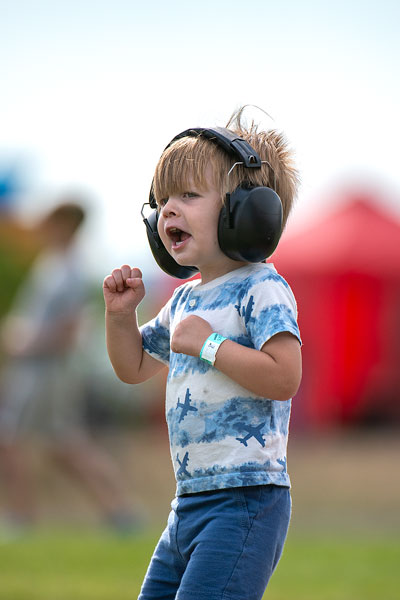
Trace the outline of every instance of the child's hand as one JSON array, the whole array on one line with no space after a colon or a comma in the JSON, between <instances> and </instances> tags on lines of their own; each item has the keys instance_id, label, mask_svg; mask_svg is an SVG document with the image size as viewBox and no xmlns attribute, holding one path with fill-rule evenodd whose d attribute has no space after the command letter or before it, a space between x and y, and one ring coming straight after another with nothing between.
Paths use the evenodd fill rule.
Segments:
<instances>
[{"instance_id":1,"label":"child's hand","mask_svg":"<svg viewBox=\"0 0 400 600\"><path fill-rule=\"evenodd\" d=\"M131 314L139 304L145 295L145 289L143 284L141 271L137 268L132 268L128 265L123 265L121 268L113 270L111 274L104 279L103 286L103 291L107 312L123 313L127 313Z\"/></svg>"},{"instance_id":2,"label":"child's hand","mask_svg":"<svg viewBox=\"0 0 400 600\"><path fill-rule=\"evenodd\" d=\"M192 315L180 321L175 329L171 341L171 350L176 353L180 353L193 356L199 356L203 345L205 341L213 332L213 330L208 322L200 317Z\"/></svg>"}]
</instances>

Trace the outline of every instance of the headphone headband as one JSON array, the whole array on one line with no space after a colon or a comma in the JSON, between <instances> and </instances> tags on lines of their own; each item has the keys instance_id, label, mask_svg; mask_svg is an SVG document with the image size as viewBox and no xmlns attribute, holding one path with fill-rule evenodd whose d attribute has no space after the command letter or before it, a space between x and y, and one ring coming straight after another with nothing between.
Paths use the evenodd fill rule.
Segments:
<instances>
[{"instance_id":1,"label":"headphone headband","mask_svg":"<svg viewBox=\"0 0 400 600\"><path fill-rule=\"evenodd\" d=\"M175 141L184 137L195 137L201 135L208 139L213 140L229 154L234 155L248 168L261 168L261 159L257 152L252 148L248 142L227 128L216 127L214 128L193 128L185 130L173 138L165 149L172 145Z\"/></svg>"}]
</instances>

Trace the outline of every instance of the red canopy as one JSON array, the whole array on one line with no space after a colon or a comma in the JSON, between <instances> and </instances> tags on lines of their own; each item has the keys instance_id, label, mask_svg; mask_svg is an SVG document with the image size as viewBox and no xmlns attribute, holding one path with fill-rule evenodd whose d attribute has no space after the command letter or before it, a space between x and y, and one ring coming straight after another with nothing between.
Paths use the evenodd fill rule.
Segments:
<instances>
[{"instance_id":1,"label":"red canopy","mask_svg":"<svg viewBox=\"0 0 400 600\"><path fill-rule=\"evenodd\" d=\"M395 221L393 217L379 209L374 199L359 195L355 195L335 212L296 235L282 240L273 258L276 263L295 271L299 270L303 273L341 273L345 271L354 271L382 276L387 275L400 277L400 222Z\"/></svg>"},{"instance_id":2,"label":"red canopy","mask_svg":"<svg viewBox=\"0 0 400 600\"><path fill-rule=\"evenodd\" d=\"M294 236L283 238L272 259L278 270L289 282L297 299L299 310L299 321L303 342L303 381L301 389L294 403L294 421L316 426L365 420L376 422L399 417L400 355L400 224L377 207L377 202L356 193L335 212Z\"/></svg>"}]
</instances>

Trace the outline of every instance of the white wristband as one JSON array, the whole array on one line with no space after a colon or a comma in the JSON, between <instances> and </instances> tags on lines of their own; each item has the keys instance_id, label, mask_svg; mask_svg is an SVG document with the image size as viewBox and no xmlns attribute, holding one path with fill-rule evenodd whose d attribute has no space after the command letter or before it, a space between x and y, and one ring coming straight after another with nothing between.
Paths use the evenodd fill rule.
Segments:
<instances>
[{"instance_id":1,"label":"white wristband","mask_svg":"<svg viewBox=\"0 0 400 600\"><path fill-rule=\"evenodd\" d=\"M200 359L204 361L213 366L215 362L216 358L216 354L220 346L227 338L217 333L212 333L206 340L200 352Z\"/></svg>"}]
</instances>

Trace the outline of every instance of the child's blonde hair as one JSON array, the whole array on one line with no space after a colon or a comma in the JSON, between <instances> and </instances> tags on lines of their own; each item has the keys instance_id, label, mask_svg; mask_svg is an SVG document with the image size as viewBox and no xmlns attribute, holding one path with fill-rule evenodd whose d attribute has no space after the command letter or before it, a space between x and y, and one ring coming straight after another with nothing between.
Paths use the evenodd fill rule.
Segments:
<instances>
[{"instance_id":1,"label":"child's blonde hair","mask_svg":"<svg viewBox=\"0 0 400 600\"><path fill-rule=\"evenodd\" d=\"M247 141L266 163L259 169L250 169L238 164L227 179L227 174L237 159L229 154L214 142L200 135L180 138L171 144L163 153L156 167L153 183L153 194L158 204L172 195L190 191L193 185L200 190L207 190L207 181L206 177L210 164L212 169L211 174L213 186L220 192L222 203L227 192L233 192L239 185L266 186L275 190L281 199L283 210L283 229L291 210L297 193L299 180L298 173L294 165L293 156L284 135L276 130L259 131L254 121L248 128L242 124L243 108L232 115L227 125L230 130Z\"/></svg>"}]
</instances>

